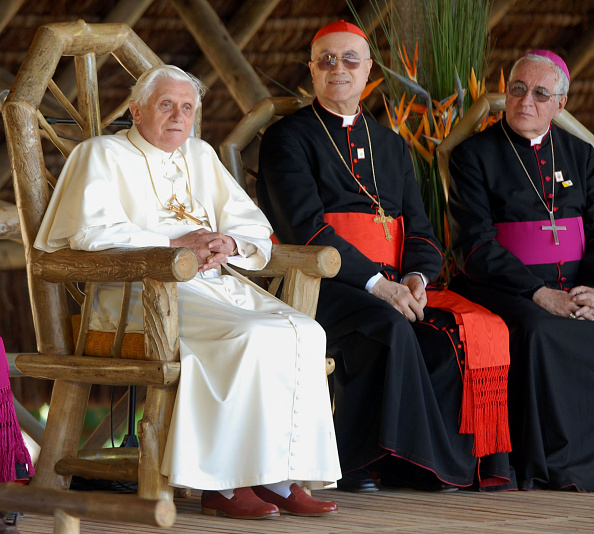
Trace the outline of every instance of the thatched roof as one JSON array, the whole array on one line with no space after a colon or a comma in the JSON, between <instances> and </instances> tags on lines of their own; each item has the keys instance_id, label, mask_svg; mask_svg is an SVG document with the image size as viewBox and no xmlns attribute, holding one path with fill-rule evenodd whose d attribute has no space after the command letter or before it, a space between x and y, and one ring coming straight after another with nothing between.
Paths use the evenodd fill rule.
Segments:
<instances>
[{"instance_id":1,"label":"thatched roof","mask_svg":"<svg viewBox=\"0 0 594 534\"><path fill-rule=\"evenodd\" d=\"M38 27L46 23L82 19L90 23L116 20L124 4L139 6L131 24L136 33L167 63L174 63L206 80L211 88L204 101L204 137L216 147L243 114L220 78L213 74L213 70L173 2L165 0L119 0L81 0L74 2L63 0L3 0L4 20L0 20L0 90L9 85L28 49ZM590 17L594 3L590 0L527 0L521 1L495 0L493 17L497 19L492 31L492 49L487 73L492 87L496 86L500 66L507 71L512 60L531 48L550 48L565 56L575 71L568 108L590 127L594 126L590 90L594 82L594 67L589 60L590 48L594 48L594 39L589 31ZM249 33L243 52L272 95L287 94L283 87L294 91L308 81L307 61L311 36L320 25L338 18L352 18L345 0L261 0L257 2L236 0L210 0L210 4L234 38L252 23L247 16L252 6L267 13L257 31ZM133 80L114 65L112 59L100 70L105 109L112 101L118 103L125 98ZM359 0L353 3L363 11L368 2ZM589 56L580 62L580 54ZM396 4L407 4L402 0L397 0Z\"/></svg>"}]
</instances>

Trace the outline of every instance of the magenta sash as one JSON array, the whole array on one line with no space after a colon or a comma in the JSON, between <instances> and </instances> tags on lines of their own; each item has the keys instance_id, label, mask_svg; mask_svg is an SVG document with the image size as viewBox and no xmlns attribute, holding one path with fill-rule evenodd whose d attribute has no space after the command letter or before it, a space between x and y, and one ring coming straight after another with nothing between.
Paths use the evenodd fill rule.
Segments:
<instances>
[{"instance_id":1,"label":"magenta sash","mask_svg":"<svg viewBox=\"0 0 594 534\"><path fill-rule=\"evenodd\" d=\"M558 230L559 245L555 244L552 230L543 230L541 226L550 226L550 220L519 222L495 223L498 233L496 239L500 245L514 254L526 265L547 264L568 261L577 261L582 259L585 251L585 238L582 217L573 218L557 219L555 222L557 226L565 226L567 230Z\"/></svg>"}]
</instances>

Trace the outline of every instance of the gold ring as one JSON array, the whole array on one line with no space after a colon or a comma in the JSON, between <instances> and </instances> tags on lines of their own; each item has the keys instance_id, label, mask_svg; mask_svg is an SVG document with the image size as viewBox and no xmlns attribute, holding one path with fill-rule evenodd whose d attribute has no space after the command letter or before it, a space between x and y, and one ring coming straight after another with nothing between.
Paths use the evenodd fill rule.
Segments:
<instances>
[{"instance_id":1,"label":"gold ring","mask_svg":"<svg viewBox=\"0 0 594 534\"><path fill-rule=\"evenodd\" d=\"M573 319L577 319L577 317L574 312L572 312L569 314L569 318Z\"/></svg>"}]
</instances>

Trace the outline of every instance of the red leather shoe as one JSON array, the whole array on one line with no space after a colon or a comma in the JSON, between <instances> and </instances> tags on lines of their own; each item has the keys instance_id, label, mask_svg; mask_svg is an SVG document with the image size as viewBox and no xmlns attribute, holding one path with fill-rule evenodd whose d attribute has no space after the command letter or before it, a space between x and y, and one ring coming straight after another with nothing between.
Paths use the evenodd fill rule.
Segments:
<instances>
[{"instance_id":1,"label":"red leather shoe","mask_svg":"<svg viewBox=\"0 0 594 534\"><path fill-rule=\"evenodd\" d=\"M275 505L280 509L293 515L304 516L323 516L337 511L337 504L334 502L316 499L307 494L298 484L294 483L290 486L291 494L289 497L285 498L262 486L257 486L253 488L254 492L258 497L267 502Z\"/></svg>"},{"instance_id":2,"label":"red leather shoe","mask_svg":"<svg viewBox=\"0 0 594 534\"><path fill-rule=\"evenodd\" d=\"M234 489L234 496L229 500L217 491L203 491L201 499L202 509L202 514L214 516L221 515L232 518L243 519L262 519L275 517L280 515L279 510L277 506L264 501L257 497L250 487Z\"/></svg>"}]
</instances>

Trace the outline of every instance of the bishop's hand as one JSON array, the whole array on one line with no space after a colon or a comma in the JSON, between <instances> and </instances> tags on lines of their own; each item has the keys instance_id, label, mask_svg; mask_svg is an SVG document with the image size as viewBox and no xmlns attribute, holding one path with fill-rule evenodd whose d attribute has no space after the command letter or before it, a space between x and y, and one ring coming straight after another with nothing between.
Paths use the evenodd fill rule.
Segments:
<instances>
[{"instance_id":1,"label":"bishop's hand","mask_svg":"<svg viewBox=\"0 0 594 534\"><path fill-rule=\"evenodd\" d=\"M424 319L424 307L427 301L424 287L420 290L415 284L414 293L408 285L398 283L382 277L376 283L373 287L370 292L374 295L392 305L395 309L399 311L411 322ZM420 277L412 277L409 281ZM415 295L419 296L416 299Z\"/></svg>"},{"instance_id":2,"label":"bishop's hand","mask_svg":"<svg viewBox=\"0 0 594 534\"><path fill-rule=\"evenodd\" d=\"M572 296L568 293L564 291L550 288L543 286L534 293L532 300L537 304L553 314L565 317L572 317L580 309L579 305L572 301Z\"/></svg>"},{"instance_id":3,"label":"bishop's hand","mask_svg":"<svg viewBox=\"0 0 594 534\"><path fill-rule=\"evenodd\" d=\"M569 295L573 303L581 307L575 312L576 318L586 320L594 321L594 288L586 286L576 286L569 291Z\"/></svg>"},{"instance_id":4,"label":"bishop's hand","mask_svg":"<svg viewBox=\"0 0 594 534\"><path fill-rule=\"evenodd\" d=\"M170 240L170 245L176 247L185 247L191 250L195 254L198 261L201 266L198 270L200 272L218 268L222 264L228 262L227 258L232 255L236 247L236 243L231 237L218 232L212 232L203 228L190 232L176 239Z\"/></svg>"}]
</instances>

